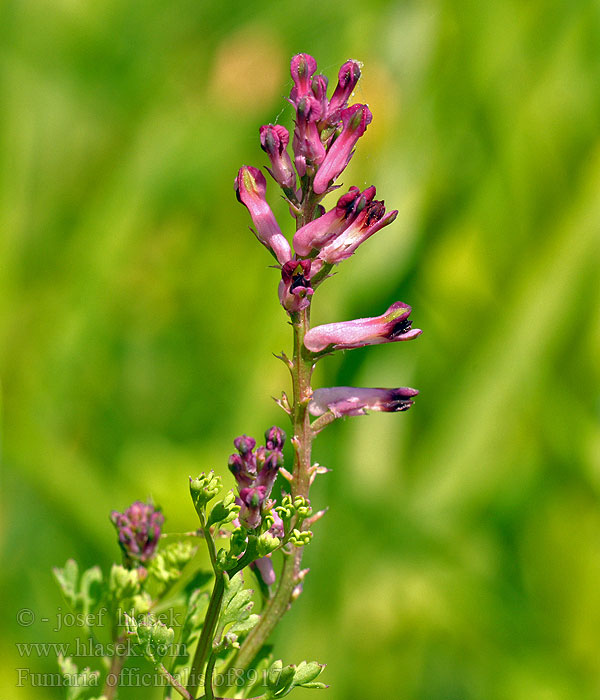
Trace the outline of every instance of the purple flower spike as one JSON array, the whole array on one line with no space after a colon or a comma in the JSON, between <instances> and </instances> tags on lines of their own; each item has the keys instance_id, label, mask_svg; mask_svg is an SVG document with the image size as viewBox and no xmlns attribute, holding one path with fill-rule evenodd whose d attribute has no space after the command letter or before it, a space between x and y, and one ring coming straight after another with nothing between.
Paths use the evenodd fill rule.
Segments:
<instances>
[{"instance_id":1,"label":"purple flower spike","mask_svg":"<svg viewBox=\"0 0 600 700\"><path fill-rule=\"evenodd\" d=\"M330 264L337 264L350 257L360 245L376 232L393 222L398 214L397 209L386 214L384 202L379 200L371 200L348 227L326 244L321 250L318 257L323 261Z\"/></svg>"},{"instance_id":2,"label":"purple flower spike","mask_svg":"<svg viewBox=\"0 0 600 700\"><path fill-rule=\"evenodd\" d=\"M311 92L311 79L317 69L317 63L315 59L308 54L301 53L294 56L291 61L290 71L294 84L290 94L290 99L295 106L300 100Z\"/></svg>"},{"instance_id":3,"label":"purple flower spike","mask_svg":"<svg viewBox=\"0 0 600 700\"><path fill-rule=\"evenodd\" d=\"M372 122L372 114L366 105L357 104L341 111L341 118L343 126L342 131L329 149L315 177L313 187L315 194L321 194L326 191L331 182L335 180L348 164L353 154L353 150L358 140L365 133L367 126Z\"/></svg>"},{"instance_id":4,"label":"purple flower spike","mask_svg":"<svg viewBox=\"0 0 600 700\"><path fill-rule=\"evenodd\" d=\"M254 529L260 525L261 519L261 509L267 494L267 490L265 486L257 486L253 487L240 489L241 510L239 516L240 522L249 529Z\"/></svg>"},{"instance_id":5,"label":"purple flower spike","mask_svg":"<svg viewBox=\"0 0 600 700\"><path fill-rule=\"evenodd\" d=\"M356 61L350 60L343 64L339 71L338 78L338 83L329 103L327 116L329 121L335 121L336 117L339 118L340 111L346 107L348 100L352 93L361 75L360 64Z\"/></svg>"},{"instance_id":6,"label":"purple flower spike","mask_svg":"<svg viewBox=\"0 0 600 700\"><path fill-rule=\"evenodd\" d=\"M353 223L360 213L373 198L375 194L375 187L369 187L362 192L356 187L351 187L348 193L340 197L335 208L301 227L295 234L293 240L294 249L299 256L309 256L313 250L320 250L325 244L334 239Z\"/></svg>"},{"instance_id":7,"label":"purple flower spike","mask_svg":"<svg viewBox=\"0 0 600 700\"><path fill-rule=\"evenodd\" d=\"M310 284L310 277L313 264L311 260L291 260L282 266L282 279L279 286L279 296L282 306L290 313L297 312L307 307L310 303L310 298L314 291Z\"/></svg>"},{"instance_id":8,"label":"purple flower spike","mask_svg":"<svg viewBox=\"0 0 600 700\"><path fill-rule=\"evenodd\" d=\"M162 512L150 503L144 503L140 501L136 501L122 513L115 510L111 512L111 520L118 532L119 542L124 555L126 565L133 568L150 560L156 551L164 519Z\"/></svg>"},{"instance_id":9,"label":"purple flower spike","mask_svg":"<svg viewBox=\"0 0 600 700\"><path fill-rule=\"evenodd\" d=\"M287 151L287 146L289 142L289 132L285 127L278 125L270 125L260 126L260 141L262 149L266 152L270 159L272 168L268 170L272 176L281 187L287 189L294 189L296 184L296 176L291 159Z\"/></svg>"},{"instance_id":10,"label":"purple flower spike","mask_svg":"<svg viewBox=\"0 0 600 700\"><path fill-rule=\"evenodd\" d=\"M366 388L344 387L334 387L330 388L321 388L314 391L309 406L309 412L314 416L319 416L330 411L337 417L348 416L364 415L369 411L392 412L404 411L410 408L414 403L412 399L418 394L417 390L410 388Z\"/></svg>"},{"instance_id":11,"label":"purple flower spike","mask_svg":"<svg viewBox=\"0 0 600 700\"><path fill-rule=\"evenodd\" d=\"M255 167L243 166L239 171L236 180L236 194L239 201L247 207L256 228L255 234L260 242L266 247L273 252L279 263L284 264L292 257L290 245L283 235L277 222L266 200L266 181L264 175Z\"/></svg>"},{"instance_id":12,"label":"purple flower spike","mask_svg":"<svg viewBox=\"0 0 600 700\"><path fill-rule=\"evenodd\" d=\"M411 307L401 302L395 302L380 316L328 324L314 327L307 332L304 339L305 347L313 352L321 352L328 349L332 350L349 349L384 343L411 340L423 332L419 329L412 329L410 319Z\"/></svg>"}]
</instances>

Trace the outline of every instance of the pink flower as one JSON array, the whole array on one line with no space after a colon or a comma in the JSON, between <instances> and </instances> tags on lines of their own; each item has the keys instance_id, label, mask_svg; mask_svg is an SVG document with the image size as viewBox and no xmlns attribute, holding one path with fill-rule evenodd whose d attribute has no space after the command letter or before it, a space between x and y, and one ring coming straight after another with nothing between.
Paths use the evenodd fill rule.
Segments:
<instances>
[{"instance_id":1,"label":"pink flower","mask_svg":"<svg viewBox=\"0 0 600 700\"><path fill-rule=\"evenodd\" d=\"M318 100L311 94L301 98L297 106L297 115L293 141L293 148L295 156L295 163L298 173L302 178L308 170L320 165L325 157L325 147L321 140L318 123L322 115L322 107Z\"/></svg>"},{"instance_id":2,"label":"pink flower","mask_svg":"<svg viewBox=\"0 0 600 700\"><path fill-rule=\"evenodd\" d=\"M262 149L267 153L271 162L272 169L268 169L269 172L276 181L282 188L291 189L295 188L296 182L296 176L291 159L287 151L287 146L289 142L289 133L285 127L278 125L270 125L260 126L260 140Z\"/></svg>"},{"instance_id":3,"label":"pink flower","mask_svg":"<svg viewBox=\"0 0 600 700\"><path fill-rule=\"evenodd\" d=\"M410 388L366 388L344 387L331 387L314 390L309 406L309 413L314 416L320 416L330 411L337 417L348 416L364 415L369 411L392 412L405 411L413 405L412 399L418 394L417 390Z\"/></svg>"},{"instance_id":4,"label":"pink flower","mask_svg":"<svg viewBox=\"0 0 600 700\"><path fill-rule=\"evenodd\" d=\"M375 194L375 187L366 188L362 194L357 187L351 187L348 193L340 197L335 208L303 226L295 234L293 240L294 249L298 255L305 256L310 255L312 251L319 250L327 243L339 235L352 224L360 213L373 198Z\"/></svg>"},{"instance_id":5,"label":"pink flower","mask_svg":"<svg viewBox=\"0 0 600 700\"><path fill-rule=\"evenodd\" d=\"M397 209L386 214L384 202L379 200L370 200L354 219L350 225L333 238L320 250L318 258L329 264L337 264L350 257L361 244L380 229L393 222L398 214Z\"/></svg>"},{"instance_id":6,"label":"pink flower","mask_svg":"<svg viewBox=\"0 0 600 700\"><path fill-rule=\"evenodd\" d=\"M282 279L279 286L279 296L282 306L290 313L297 312L309 306L310 302L310 298L314 292L310 283L310 278L312 273L313 261L307 260L290 260L282 266Z\"/></svg>"},{"instance_id":7,"label":"pink flower","mask_svg":"<svg viewBox=\"0 0 600 700\"><path fill-rule=\"evenodd\" d=\"M317 68L316 60L308 54L302 53L294 56L291 61L290 67L290 71L294 84L290 94L290 100L295 106L304 97L311 93L311 80Z\"/></svg>"},{"instance_id":8,"label":"pink flower","mask_svg":"<svg viewBox=\"0 0 600 700\"><path fill-rule=\"evenodd\" d=\"M306 348L313 352L321 352L327 350L349 349L384 343L411 340L423 332L419 329L412 329L410 319L411 307L401 302L394 302L383 315L375 317L363 318L350 321L327 324L312 328L305 334L304 343Z\"/></svg>"},{"instance_id":9,"label":"pink flower","mask_svg":"<svg viewBox=\"0 0 600 700\"><path fill-rule=\"evenodd\" d=\"M348 100L352 93L361 75L360 65L357 61L349 60L342 65L339 71L337 85L328 106L327 117L330 122L334 121L339 118L340 111L346 107Z\"/></svg>"},{"instance_id":10,"label":"pink flower","mask_svg":"<svg viewBox=\"0 0 600 700\"><path fill-rule=\"evenodd\" d=\"M341 112L343 127L340 134L330 147L314 179L313 189L316 194L322 194L327 190L331 182L335 180L348 164L353 154L353 150L358 140L365 132L368 125L372 120L372 115L367 105L355 104Z\"/></svg>"},{"instance_id":11,"label":"pink flower","mask_svg":"<svg viewBox=\"0 0 600 700\"><path fill-rule=\"evenodd\" d=\"M287 240L283 235L279 226L266 200L266 180L262 173L256 168L248 166L241 166L235 183L237 199L247 207L256 228L255 234L260 242L272 252L282 265L292 257L291 248Z\"/></svg>"}]
</instances>

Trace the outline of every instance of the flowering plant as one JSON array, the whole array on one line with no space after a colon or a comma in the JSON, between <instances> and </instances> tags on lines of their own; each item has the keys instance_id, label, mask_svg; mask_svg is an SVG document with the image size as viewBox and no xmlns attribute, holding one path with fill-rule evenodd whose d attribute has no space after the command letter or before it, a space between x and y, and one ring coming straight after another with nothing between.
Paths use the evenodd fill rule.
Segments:
<instances>
[{"instance_id":1,"label":"flowering plant","mask_svg":"<svg viewBox=\"0 0 600 700\"><path fill-rule=\"evenodd\" d=\"M358 141L373 119L366 104L347 104L360 77L360 64L350 59L340 69L336 88L328 100L326 76L316 74L316 60L307 54L298 54L290 62L293 85L289 100L296 112L291 155L288 150L290 134L283 126L270 124L260 127L260 143L270 162L269 174L282 190L296 227L291 247L266 200L266 178L257 167L241 166L234 184L238 200L248 209L258 239L275 258L280 275L278 296L293 328L293 353L279 356L291 372L292 397L284 392L277 402L291 420L293 463L286 468L284 451L287 435L278 425L267 430L262 446L246 434L236 438L228 464L236 486L222 494L222 481L211 471L190 479L189 489L199 522L197 529L182 535L162 534L163 513L151 503L136 502L124 511L111 513L123 556L123 564L114 564L106 579L97 566L80 574L73 559L54 573L69 604L86 619L104 603L113 619L112 654L107 654L101 698L114 699L128 654L143 656L166 686L167 699L175 692L187 699L242 697L266 700L283 697L296 687L325 688L318 678L324 667L315 662L286 665L272 658L266 643L271 633L301 591L308 570L302 568L303 551L313 537L312 528L326 511L313 509L309 491L314 479L328 470L312 461L312 441L328 424L341 417L361 415L371 411L395 412L410 409L418 392L410 388L325 387L312 390L311 379L316 362L336 351L412 339L422 332L411 325L411 307L397 300L378 316L310 327L310 309L315 294L336 266L351 256L364 241L396 219L397 211L386 212L384 202L376 199L376 187L350 187L327 212L320 201L341 186L335 183L348 164ZM71 658L59 658L61 669L68 682L68 700L90 696L102 673L86 668L80 673ZM198 569L193 559L201 539L205 541L212 570L209 574ZM179 607L186 609L179 631L164 622L160 613ZM280 551L283 566L276 572L273 556ZM259 595L246 586L253 580Z\"/></svg>"}]
</instances>

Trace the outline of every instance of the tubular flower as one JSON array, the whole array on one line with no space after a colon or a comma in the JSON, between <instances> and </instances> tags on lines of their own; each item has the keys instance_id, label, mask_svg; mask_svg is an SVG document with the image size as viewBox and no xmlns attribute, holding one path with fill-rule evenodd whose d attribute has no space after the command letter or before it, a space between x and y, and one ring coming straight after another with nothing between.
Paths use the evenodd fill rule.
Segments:
<instances>
[{"instance_id":1,"label":"tubular flower","mask_svg":"<svg viewBox=\"0 0 600 700\"><path fill-rule=\"evenodd\" d=\"M150 503L144 503L137 500L122 513L115 510L111 512L110 518L118 533L119 542L125 558L126 565L131 567L145 563L152 558L156 550L164 521L164 517L161 511Z\"/></svg>"},{"instance_id":2,"label":"tubular flower","mask_svg":"<svg viewBox=\"0 0 600 700\"><path fill-rule=\"evenodd\" d=\"M289 142L289 132L284 126L268 124L260 127L260 139L261 147L267 154L271 162L271 169L267 169L274 179L282 188L289 189L293 189L296 184L296 176L291 159L287 151L287 146Z\"/></svg>"},{"instance_id":3,"label":"tubular flower","mask_svg":"<svg viewBox=\"0 0 600 700\"><path fill-rule=\"evenodd\" d=\"M291 61L290 70L294 85L290 93L290 100L293 105L297 105L302 98L311 93L311 79L317 69L317 64L315 59L308 54L301 53L294 56Z\"/></svg>"},{"instance_id":4,"label":"tubular flower","mask_svg":"<svg viewBox=\"0 0 600 700\"><path fill-rule=\"evenodd\" d=\"M349 60L342 65L339 71L337 85L328 106L327 119L331 122L336 120L339 116L340 111L346 107L348 100L352 93L361 75L360 65L357 61Z\"/></svg>"},{"instance_id":5,"label":"tubular flower","mask_svg":"<svg viewBox=\"0 0 600 700\"><path fill-rule=\"evenodd\" d=\"M252 487L244 488L240 490L239 502L241 506L239 517L240 522L249 529L254 529L260 525L261 521L261 509L266 499L267 491L266 486L254 486Z\"/></svg>"},{"instance_id":6,"label":"tubular flower","mask_svg":"<svg viewBox=\"0 0 600 700\"><path fill-rule=\"evenodd\" d=\"M418 394L417 390L410 388L367 388L345 387L331 387L314 390L309 406L309 412L314 416L320 416L330 411L335 417L365 415L368 411L391 412L405 411L413 405L413 398Z\"/></svg>"},{"instance_id":7,"label":"tubular flower","mask_svg":"<svg viewBox=\"0 0 600 700\"><path fill-rule=\"evenodd\" d=\"M329 264L337 264L350 257L361 244L380 229L393 222L398 214L397 209L386 214L384 202L379 200L370 200L350 225L333 238L320 250L318 258Z\"/></svg>"},{"instance_id":8,"label":"tubular flower","mask_svg":"<svg viewBox=\"0 0 600 700\"><path fill-rule=\"evenodd\" d=\"M312 261L308 260L291 260L282 266L282 279L279 286L279 296L282 306L290 313L297 312L307 307L310 303L310 298L314 292L311 286L310 281L311 272L313 265Z\"/></svg>"},{"instance_id":9,"label":"tubular flower","mask_svg":"<svg viewBox=\"0 0 600 700\"><path fill-rule=\"evenodd\" d=\"M369 187L362 192L356 187L351 187L348 193L340 197L335 208L301 227L295 234L293 240L294 249L299 256L309 256L313 250L319 250L330 241L334 239L349 227L356 219L360 213L373 198L375 194L375 187Z\"/></svg>"},{"instance_id":10,"label":"tubular flower","mask_svg":"<svg viewBox=\"0 0 600 700\"><path fill-rule=\"evenodd\" d=\"M324 194L332 181L336 179L348 164L353 154L353 150L358 140L364 133L372 120L372 114L366 105L356 104L341 111L343 127L340 134L330 147L315 177L313 187L315 194Z\"/></svg>"},{"instance_id":11,"label":"tubular flower","mask_svg":"<svg viewBox=\"0 0 600 700\"><path fill-rule=\"evenodd\" d=\"M238 200L247 207L256 228L255 234L260 242L274 254L281 265L287 262L292 256L290 245L284 236L266 200L266 181L264 175L256 168L248 166L243 166L239 170L235 185Z\"/></svg>"},{"instance_id":12,"label":"tubular flower","mask_svg":"<svg viewBox=\"0 0 600 700\"><path fill-rule=\"evenodd\" d=\"M418 336L423 332L419 329L413 329L410 319L411 307L401 302L395 302L381 316L357 319L350 321L327 324L311 328L305 335L304 342L307 349L313 352L321 352L327 350L339 350L356 348L385 343L410 340Z\"/></svg>"},{"instance_id":13,"label":"tubular flower","mask_svg":"<svg viewBox=\"0 0 600 700\"><path fill-rule=\"evenodd\" d=\"M318 127L318 123L322 115L322 109L319 100L312 95L307 95L298 102L296 124L293 141L296 169L301 177L305 175L308 170L320 165L325 157L325 147L322 142Z\"/></svg>"}]
</instances>

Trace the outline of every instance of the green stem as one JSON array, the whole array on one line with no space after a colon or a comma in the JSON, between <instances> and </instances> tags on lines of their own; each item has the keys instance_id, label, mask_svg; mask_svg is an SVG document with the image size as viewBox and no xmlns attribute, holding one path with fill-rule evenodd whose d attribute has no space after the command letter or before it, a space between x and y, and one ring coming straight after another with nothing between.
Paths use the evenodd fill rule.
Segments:
<instances>
[{"instance_id":1,"label":"green stem","mask_svg":"<svg viewBox=\"0 0 600 700\"><path fill-rule=\"evenodd\" d=\"M213 653L211 653L207 665L204 687L205 696L206 700L214 700L213 687L212 688L214 668L216 661L216 655Z\"/></svg>"},{"instance_id":2,"label":"green stem","mask_svg":"<svg viewBox=\"0 0 600 700\"><path fill-rule=\"evenodd\" d=\"M291 317L294 333L294 352L292 364L293 401L292 414L295 454L293 476L291 487L292 497L300 495L308 499L310 483L311 449L313 436L311 428L308 407L311 394L311 379L313 367L312 357L304 347L304 336L310 326L310 307ZM252 661L290 605L294 588L297 584L300 571L303 548L297 548L292 555L285 557L277 591L267 604L258 623L248 635L241 647L235 662L237 667L246 668Z\"/></svg>"},{"instance_id":3,"label":"green stem","mask_svg":"<svg viewBox=\"0 0 600 700\"><path fill-rule=\"evenodd\" d=\"M160 675L164 677L175 690L186 700L194 700L194 696L183 687L167 670L163 664L159 664L156 668Z\"/></svg>"},{"instance_id":4,"label":"green stem","mask_svg":"<svg viewBox=\"0 0 600 700\"><path fill-rule=\"evenodd\" d=\"M201 634L191 668L187 690L191 696L195 698L199 685L202 672L212 646L215 630L218 622L225 585L224 575L218 568L216 562L216 548L209 529L206 525L205 519L201 515L201 524L207 544L210 559L215 575L215 580Z\"/></svg>"}]
</instances>

